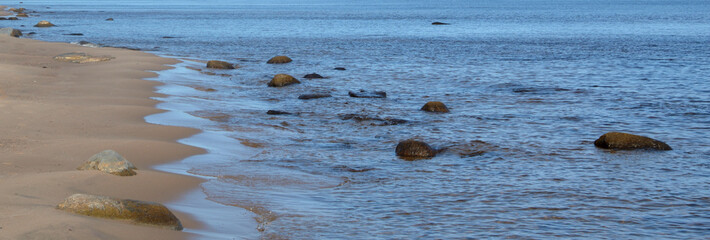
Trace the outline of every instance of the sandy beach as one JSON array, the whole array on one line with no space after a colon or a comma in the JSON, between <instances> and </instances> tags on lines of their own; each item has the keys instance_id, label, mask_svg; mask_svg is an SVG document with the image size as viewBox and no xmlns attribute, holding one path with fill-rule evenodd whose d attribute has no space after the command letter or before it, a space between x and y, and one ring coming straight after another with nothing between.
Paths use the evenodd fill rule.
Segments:
<instances>
[{"instance_id":1,"label":"sandy beach","mask_svg":"<svg viewBox=\"0 0 710 240\"><path fill-rule=\"evenodd\" d=\"M203 153L201 149L180 144L175 141L199 132L194 129L149 124L144 121L145 116L161 112L153 106L158 102L149 98L157 96L153 88L160 83L143 80L157 75L151 72L164 69L177 60L162 58L143 52L111 48L90 48L64 43L54 43L0 36L0 116L0 213L0 239L188 239L189 233L135 225L118 221L87 217L56 210L55 205L76 192L163 203L174 200L187 192L198 188L201 179L151 170L153 165L179 160L188 156ZM122 177L95 171L80 171L75 169L93 155L107 149L115 149L138 168L136 176ZM78 64L53 60L54 56L72 52L82 52L96 56L110 56L115 58L109 61ZM184 213L173 211L186 228L200 228L199 224Z\"/></svg>"}]
</instances>

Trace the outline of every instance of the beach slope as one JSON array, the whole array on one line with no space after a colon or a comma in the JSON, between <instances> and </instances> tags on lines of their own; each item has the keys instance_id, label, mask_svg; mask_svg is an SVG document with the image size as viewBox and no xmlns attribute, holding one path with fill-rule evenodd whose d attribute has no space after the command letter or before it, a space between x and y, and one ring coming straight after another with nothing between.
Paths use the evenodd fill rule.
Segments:
<instances>
[{"instance_id":1,"label":"beach slope","mask_svg":"<svg viewBox=\"0 0 710 240\"><path fill-rule=\"evenodd\" d=\"M179 160L188 156L203 153L202 149L179 144L176 140L195 134L198 130L186 128L148 124L143 117L162 111L155 108L154 87L160 83L144 80L157 75L152 72L164 69L177 60L158 57L144 52L110 48L91 48L63 43L54 43L0 36L0 156L0 239L185 239L191 237L190 233L136 225L120 221L92 218L57 210L56 205L72 194L83 193L163 203L169 202L198 187L201 179L151 170L151 166ZM107 149L113 149L130 161L138 168L137 175L125 177L94 171L81 171L76 169L93 155ZM77 63L54 60L56 55L79 52L94 56L111 56L109 61ZM200 228L187 214L173 211L186 228Z\"/></svg>"}]
</instances>

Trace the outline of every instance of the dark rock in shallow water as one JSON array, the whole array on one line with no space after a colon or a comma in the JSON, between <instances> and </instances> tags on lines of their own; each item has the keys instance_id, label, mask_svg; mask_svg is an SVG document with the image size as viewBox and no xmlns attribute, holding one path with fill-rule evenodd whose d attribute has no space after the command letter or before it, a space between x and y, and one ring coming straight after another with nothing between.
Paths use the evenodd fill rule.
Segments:
<instances>
[{"instance_id":1,"label":"dark rock in shallow water","mask_svg":"<svg viewBox=\"0 0 710 240\"><path fill-rule=\"evenodd\" d=\"M7 18L7 20L19 20L19 18L15 17L11 17Z\"/></svg>"},{"instance_id":2,"label":"dark rock in shallow water","mask_svg":"<svg viewBox=\"0 0 710 240\"><path fill-rule=\"evenodd\" d=\"M670 146L663 142L653 139L646 137L625 133L614 132L609 132L599 137L594 143L595 146L601 148L619 150L647 149L666 150L673 150Z\"/></svg>"},{"instance_id":3,"label":"dark rock in shallow water","mask_svg":"<svg viewBox=\"0 0 710 240\"><path fill-rule=\"evenodd\" d=\"M19 13L15 15L17 16L15 17L29 17L27 13Z\"/></svg>"},{"instance_id":4,"label":"dark rock in shallow water","mask_svg":"<svg viewBox=\"0 0 710 240\"><path fill-rule=\"evenodd\" d=\"M423 142L410 139L411 140L406 140L399 143L396 148L396 155L401 157L407 160L414 160L424 158L430 158L436 155L437 151L427 144Z\"/></svg>"},{"instance_id":5,"label":"dark rock in shallow water","mask_svg":"<svg viewBox=\"0 0 710 240\"><path fill-rule=\"evenodd\" d=\"M385 126L403 124L408 122L407 120L387 117L388 118L372 117L360 114L346 114L341 116L342 121L343 120L354 120L358 122L372 122L371 125L376 126Z\"/></svg>"},{"instance_id":6,"label":"dark rock in shallow water","mask_svg":"<svg viewBox=\"0 0 710 240\"><path fill-rule=\"evenodd\" d=\"M330 94L303 94L298 97L298 99L306 100L313 99L323 98L332 97L332 95Z\"/></svg>"},{"instance_id":7,"label":"dark rock in shallow water","mask_svg":"<svg viewBox=\"0 0 710 240\"><path fill-rule=\"evenodd\" d=\"M451 25L449 23L439 22L433 22L432 25Z\"/></svg>"},{"instance_id":8,"label":"dark rock in shallow water","mask_svg":"<svg viewBox=\"0 0 710 240\"><path fill-rule=\"evenodd\" d=\"M269 87L281 87L293 84L299 84L300 82L295 78L289 75L285 74L276 74L268 84Z\"/></svg>"},{"instance_id":9,"label":"dark rock in shallow water","mask_svg":"<svg viewBox=\"0 0 710 240\"><path fill-rule=\"evenodd\" d=\"M444 113L448 113L449 111L447 107L442 102L434 101L429 101L431 102L427 102L421 109L421 110L429 112L435 112Z\"/></svg>"},{"instance_id":10,"label":"dark rock in shallow water","mask_svg":"<svg viewBox=\"0 0 710 240\"><path fill-rule=\"evenodd\" d=\"M85 34L79 33L70 33L68 34L64 34L62 35L75 36L82 36Z\"/></svg>"},{"instance_id":11,"label":"dark rock in shallow water","mask_svg":"<svg viewBox=\"0 0 710 240\"><path fill-rule=\"evenodd\" d=\"M310 73L312 74L308 74L303 77L303 78L310 79L319 79L324 78L324 77L316 73Z\"/></svg>"},{"instance_id":12,"label":"dark rock in shallow water","mask_svg":"<svg viewBox=\"0 0 710 240\"><path fill-rule=\"evenodd\" d=\"M291 114L291 113L283 111L275 110L268 110L267 113L269 115L287 115Z\"/></svg>"},{"instance_id":13,"label":"dark rock in shallow water","mask_svg":"<svg viewBox=\"0 0 710 240\"><path fill-rule=\"evenodd\" d=\"M230 63L223 61L211 60L213 61L208 61L206 66L207 68L224 69L235 69L234 65Z\"/></svg>"},{"instance_id":14,"label":"dark rock in shallow water","mask_svg":"<svg viewBox=\"0 0 710 240\"><path fill-rule=\"evenodd\" d=\"M111 219L120 220L126 220L135 224L152 226L175 230L182 230L183 228L179 220L170 210L160 203L139 201L127 199L120 199L103 196L84 194L74 194L63 201L56 206L57 209L87 216Z\"/></svg>"},{"instance_id":15,"label":"dark rock in shallow water","mask_svg":"<svg viewBox=\"0 0 710 240\"><path fill-rule=\"evenodd\" d=\"M16 29L10 28L0 28L0 35L8 35L14 37L18 37L22 36L22 35L21 31Z\"/></svg>"},{"instance_id":16,"label":"dark rock in shallow water","mask_svg":"<svg viewBox=\"0 0 710 240\"><path fill-rule=\"evenodd\" d=\"M335 67L334 70L345 71L346 69L347 68L339 67Z\"/></svg>"},{"instance_id":17,"label":"dark rock in shallow water","mask_svg":"<svg viewBox=\"0 0 710 240\"><path fill-rule=\"evenodd\" d=\"M386 98L387 95L386 92L382 91L370 91L360 90L357 92L349 91L348 94L350 97L359 98Z\"/></svg>"},{"instance_id":18,"label":"dark rock in shallow water","mask_svg":"<svg viewBox=\"0 0 710 240\"><path fill-rule=\"evenodd\" d=\"M292 61L293 60L286 56L275 56L267 61L267 64L281 64L288 63Z\"/></svg>"},{"instance_id":19,"label":"dark rock in shallow water","mask_svg":"<svg viewBox=\"0 0 710 240\"><path fill-rule=\"evenodd\" d=\"M105 19L105 21L114 21L114 19L112 18L109 18Z\"/></svg>"}]
</instances>

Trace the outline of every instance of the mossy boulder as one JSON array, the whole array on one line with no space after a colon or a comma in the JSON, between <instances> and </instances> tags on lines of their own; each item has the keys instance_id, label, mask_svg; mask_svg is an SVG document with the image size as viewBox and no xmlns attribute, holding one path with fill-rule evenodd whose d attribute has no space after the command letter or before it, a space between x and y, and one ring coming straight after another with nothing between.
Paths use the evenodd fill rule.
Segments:
<instances>
[{"instance_id":1,"label":"mossy boulder","mask_svg":"<svg viewBox=\"0 0 710 240\"><path fill-rule=\"evenodd\" d=\"M207 68L222 69L235 69L234 64L229 63L229 62L214 60L210 61L208 61L206 66Z\"/></svg>"},{"instance_id":2,"label":"mossy boulder","mask_svg":"<svg viewBox=\"0 0 710 240\"><path fill-rule=\"evenodd\" d=\"M617 132L609 132L599 137L594 143L595 146L601 148L619 150L649 149L664 150L673 150L668 144L657 140L642 136L625 133Z\"/></svg>"},{"instance_id":3,"label":"mossy boulder","mask_svg":"<svg viewBox=\"0 0 710 240\"><path fill-rule=\"evenodd\" d=\"M50 27L55 26L55 25L48 21L42 21L38 22L35 26L34 24L34 27Z\"/></svg>"},{"instance_id":4,"label":"mossy boulder","mask_svg":"<svg viewBox=\"0 0 710 240\"><path fill-rule=\"evenodd\" d=\"M298 84L301 82L292 76L285 74L276 74L268 84L269 87L281 87L293 84Z\"/></svg>"},{"instance_id":5,"label":"mossy boulder","mask_svg":"<svg viewBox=\"0 0 710 240\"><path fill-rule=\"evenodd\" d=\"M56 208L62 210L82 215L94 217L118 220L125 220L138 225L146 225L164 228L174 230L182 230L183 228L178 218L166 207L160 203L139 201L127 199L119 199L110 197L84 194L74 194L58 204Z\"/></svg>"},{"instance_id":6,"label":"mossy boulder","mask_svg":"<svg viewBox=\"0 0 710 240\"><path fill-rule=\"evenodd\" d=\"M106 150L92 156L90 159L81 166L76 169L81 170L97 170L111 174L122 176L131 176L136 175L135 169L137 169L133 164L128 161L119 154L113 150Z\"/></svg>"},{"instance_id":7,"label":"mossy boulder","mask_svg":"<svg viewBox=\"0 0 710 240\"><path fill-rule=\"evenodd\" d=\"M421 109L421 110L429 112L447 113L450 111L449 110L444 103L436 101L429 101L431 102L427 102Z\"/></svg>"},{"instance_id":8,"label":"mossy boulder","mask_svg":"<svg viewBox=\"0 0 710 240\"><path fill-rule=\"evenodd\" d=\"M396 148L396 155L406 160L415 160L425 158L432 158L437 154L437 150L433 149L431 146L424 142L411 139L399 142Z\"/></svg>"},{"instance_id":9,"label":"mossy boulder","mask_svg":"<svg viewBox=\"0 0 710 240\"><path fill-rule=\"evenodd\" d=\"M267 64L282 64L292 62L292 59L286 56L275 56L267 61Z\"/></svg>"},{"instance_id":10,"label":"mossy boulder","mask_svg":"<svg viewBox=\"0 0 710 240\"><path fill-rule=\"evenodd\" d=\"M22 36L22 32L19 30L11 28L0 28L0 35L8 35L14 37L18 37Z\"/></svg>"}]
</instances>

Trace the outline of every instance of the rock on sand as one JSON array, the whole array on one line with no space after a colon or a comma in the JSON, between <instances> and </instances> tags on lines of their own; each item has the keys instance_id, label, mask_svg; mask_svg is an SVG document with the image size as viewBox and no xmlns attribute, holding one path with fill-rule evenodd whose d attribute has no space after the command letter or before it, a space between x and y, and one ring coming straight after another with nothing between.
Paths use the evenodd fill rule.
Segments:
<instances>
[{"instance_id":1,"label":"rock on sand","mask_svg":"<svg viewBox=\"0 0 710 240\"><path fill-rule=\"evenodd\" d=\"M105 150L93 156L86 162L81 166L76 169L81 170L97 170L108 173L120 176L131 176L136 175L135 169L137 169L133 164L128 161L115 151L111 150Z\"/></svg>"},{"instance_id":2,"label":"rock on sand","mask_svg":"<svg viewBox=\"0 0 710 240\"><path fill-rule=\"evenodd\" d=\"M134 224L154 226L174 230L182 230L183 228L178 218L167 208L160 203L139 201L127 199L120 199L103 196L99 196L86 194L74 194L58 204L56 208L62 210L78 214L95 217L119 220L127 220Z\"/></svg>"}]
</instances>

